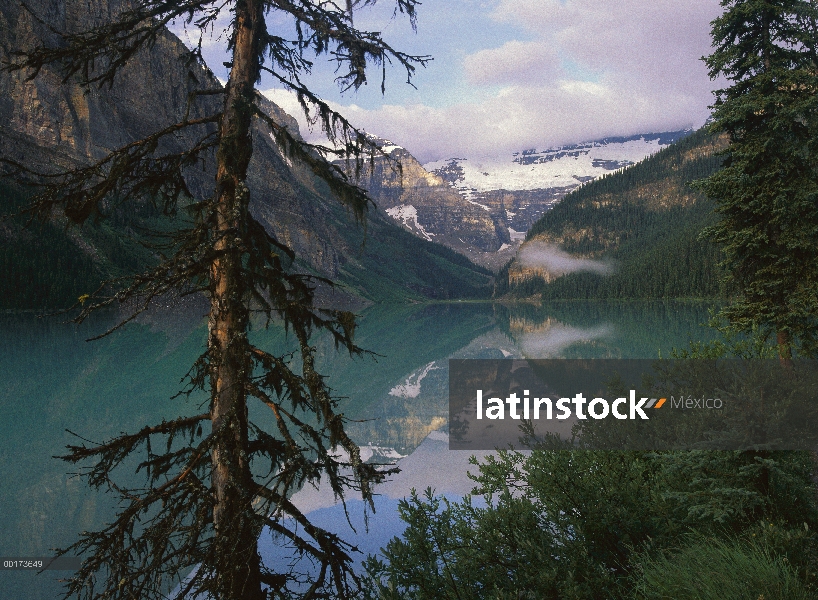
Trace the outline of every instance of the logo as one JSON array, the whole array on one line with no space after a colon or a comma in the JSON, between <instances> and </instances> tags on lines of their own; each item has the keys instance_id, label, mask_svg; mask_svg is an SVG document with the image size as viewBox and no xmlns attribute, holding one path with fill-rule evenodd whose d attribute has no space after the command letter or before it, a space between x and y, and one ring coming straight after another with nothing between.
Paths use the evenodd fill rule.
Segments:
<instances>
[{"instance_id":1,"label":"logo","mask_svg":"<svg viewBox=\"0 0 818 600\"><path fill-rule=\"evenodd\" d=\"M597 397L589 401L580 392L572 398L563 397L553 402L549 397L531 398L529 390L525 390L522 399L512 392L505 400L495 397L484 399L484 392L480 388L476 392L476 417L479 421L484 418L505 420L507 404L509 418L517 420L528 420L553 419L562 420L569 419L573 414L578 419L583 420L589 417L595 419L604 419L610 416L616 419L637 419L650 420L645 410L660 409L665 405L667 398L653 398L641 397L637 402L635 390L630 390L629 398L621 397L610 402L604 398Z\"/></svg>"}]
</instances>

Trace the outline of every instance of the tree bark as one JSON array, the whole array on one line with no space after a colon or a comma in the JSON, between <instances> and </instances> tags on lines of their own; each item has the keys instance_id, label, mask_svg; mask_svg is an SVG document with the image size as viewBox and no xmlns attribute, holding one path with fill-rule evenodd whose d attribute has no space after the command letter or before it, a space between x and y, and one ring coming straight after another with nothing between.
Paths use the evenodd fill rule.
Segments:
<instances>
[{"instance_id":1,"label":"tree bark","mask_svg":"<svg viewBox=\"0 0 818 600\"><path fill-rule=\"evenodd\" d=\"M792 341L790 333L786 331L778 330L776 336L776 340L778 348L779 359L782 366L788 369L792 369Z\"/></svg>"},{"instance_id":2,"label":"tree bark","mask_svg":"<svg viewBox=\"0 0 818 600\"><path fill-rule=\"evenodd\" d=\"M257 549L258 532L253 517L252 479L247 457L248 443L248 427L246 385L251 369L247 336L249 317L242 271L242 260L247 224L249 193L245 184L248 166L252 152L251 124L254 87L259 75L258 54L260 34L264 28L262 7L258 0L239 0L235 9L233 59L220 128L220 143L217 156L216 207L213 223L216 255L210 269L211 304L209 316L208 352L210 364L212 430L219 433L211 454L212 465L213 517L217 557L227 567L218 570L217 596L225 600L262 600L260 561Z\"/></svg>"}]
</instances>

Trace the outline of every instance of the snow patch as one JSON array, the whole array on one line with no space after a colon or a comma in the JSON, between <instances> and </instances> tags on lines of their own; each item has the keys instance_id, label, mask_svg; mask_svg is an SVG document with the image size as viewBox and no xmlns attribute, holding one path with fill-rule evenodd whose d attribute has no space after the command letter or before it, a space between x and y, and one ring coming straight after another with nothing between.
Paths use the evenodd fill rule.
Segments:
<instances>
[{"instance_id":1,"label":"snow patch","mask_svg":"<svg viewBox=\"0 0 818 600\"><path fill-rule=\"evenodd\" d=\"M517 231L509 227L508 231L509 231L511 241L524 241L526 234L526 232Z\"/></svg>"},{"instance_id":2,"label":"snow patch","mask_svg":"<svg viewBox=\"0 0 818 600\"><path fill-rule=\"evenodd\" d=\"M471 204L472 204L480 207L487 211L491 211L489 207L485 205L472 200L466 196L465 200Z\"/></svg>"},{"instance_id":3,"label":"snow patch","mask_svg":"<svg viewBox=\"0 0 818 600\"><path fill-rule=\"evenodd\" d=\"M422 380L426 377L431 370L435 370L441 368L435 366L435 360L428 364L418 373L414 373L407 378L404 384L395 386L390 390L389 394L393 396L404 398L416 398L420 393Z\"/></svg>"},{"instance_id":4,"label":"snow patch","mask_svg":"<svg viewBox=\"0 0 818 600\"><path fill-rule=\"evenodd\" d=\"M418 222L417 211L413 205L406 205L402 204L385 210L388 215L397 221L401 222L406 226L410 228L414 227L426 240L431 241L434 234L426 231Z\"/></svg>"},{"instance_id":5,"label":"snow patch","mask_svg":"<svg viewBox=\"0 0 818 600\"><path fill-rule=\"evenodd\" d=\"M405 457L393 448L373 445L370 443L366 446L361 446L359 447L361 459L364 463L375 457L381 460L398 460Z\"/></svg>"}]
</instances>

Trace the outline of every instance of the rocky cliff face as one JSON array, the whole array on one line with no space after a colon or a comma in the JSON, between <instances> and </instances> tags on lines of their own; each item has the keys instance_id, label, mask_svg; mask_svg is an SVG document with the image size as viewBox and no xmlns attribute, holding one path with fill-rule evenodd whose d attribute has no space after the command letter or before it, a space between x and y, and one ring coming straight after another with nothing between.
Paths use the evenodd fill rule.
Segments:
<instances>
[{"instance_id":1,"label":"rocky cliff face","mask_svg":"<svg viewBox=\"0 0 818 600\"><path fill-rule=\"evenodd\" d=\"M45 156L59 155L78 161L96 159L161 127L180 120L187 105L188 95L191 91L220 85L211 75L196 65L189 67L179 59L185 48L170 32L161 36L152 52L141 54L121 71L114 86L86 90L70 79L64 85L62 73L52 67L44 68L36 78L26 82L27 73L17 72L0 74L0 126L4 143L4 153L46 163ZM4 3L0 8L0 60L7 60L12 52L29 50L42 43L54 44L59 40L52 30L75 32L114 17L129 5L123 0L96 0L92 2L65 2L61 0L36 0L28 3L31 11L23 9L19 3ZM199 100L193 114L203 114L217 107L215 99ZM36 153L31 151L32 146L41 149Z\"/></svg>"},{"instance_id":2,"label":"rocky cliff face","mask_svg":"<svg viewBox=\"0 0 818 600\"><path fill-rule=\"evenodd\" d=\"M486 264L483 254L492 254L510 242L508 229L499 210L488 211L483 207L464 198L439 175L428 172L408 151L385 140L376 139L383 149L386 156L375 156L374 165L366 163L358 179L359 183L371 193L379 208L407 229L422 238L445 245L468 256L480 264Z\"/></svg>"},{"instance_id":3,"label":"rocky cliff face","mask_svg":"<svg viewBox=\"0 0 818 600\"><path fill-rule=\"evenodd\" d=\"M61 73L50 66L29 82L24 73L0 73L0 155L45 171L89 162L183 118L191 91L222 87L209 70L181 59L186 49L180 40L166 31L150 51L141 52L120 72L113 86L87 90L70 80L63 85ZM251 209L278 239L287 244L322 275L337 277L349 244L333 229L332 222L338 218L324 190L309 173L285 163L270 136L257 125L254 153L250 168ZM15 2L0 3L0 61L7 60L14 51L30 49L41 43L55 43L57 38L50 28L71 33L111 19L128 7L128 0L94 0L90 2L66 2L62 0L31 0L28 11ZM213 157L185 174L193 192L204 195L212 191L215 172ZM199 97L192 109L192 116L217 113L222 96ZM264 110L296 132L297 122L271 102L265 102ZM190 132L167 144L169 150L186 147L198 132Z\"/></svg>"},{"instance_id":4,"label":"rocky cliff face","mask_svg":"<svg viewBox=\"0 0 818 600\"><path fill-rule=\"evenodd\" d=\"M585 181L593 178L571 177L572 183L565 185L552 185L547 181L526 181L525 185L542 186L529 189L506 189L515 185L514 177L519 178L519 174L504 172L501 168L493 177L490 171L481 171L482 167L496 169L494 165L490 167L467 165L467 160L457 158L428 165L433 174L440 176L447 184L464 198L500 219L509 230L511 240L515 241L523 238L525 233L540 216L568 193ZM481 174L485 181L479 181Z\"/></svg>"}]
</instances>

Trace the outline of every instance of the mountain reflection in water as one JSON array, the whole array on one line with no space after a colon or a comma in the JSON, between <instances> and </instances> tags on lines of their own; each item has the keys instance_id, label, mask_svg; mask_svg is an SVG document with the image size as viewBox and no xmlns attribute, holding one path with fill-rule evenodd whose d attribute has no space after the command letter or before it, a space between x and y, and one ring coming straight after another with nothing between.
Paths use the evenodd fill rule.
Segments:
<instances>
[{"instance_id":1,"label":"mountain reflection in water","mask_svg":"<svg viewBox=\"0 0 818 600\"><path fill-rule=\"evenodd\" d=\"M328 336L315 339L320 368L339 397L352 437L376 459L403 457L397 464L403 471L378 489L379 528L356 527L361 548L373 552L401 528L395 509L398 501L413 487L421 490L429 486L451 497L460 497L472 488L466 474L470 452L449 452L445 439L448 411L448 358L651 358L713 335L699 324L708 321L706 304L571 302L542 307L523 305L508 306L465 302L427 305L374 306L361 313L355 342L375 355L354 359L338 354ZM94 343L83 341L112 323L109 317L81 327L64 324L60 318L38 319L30 314L0 315L0 362L5 384L0 394L5 417L0 423L0 484L3 488L0 522L0 556L48 556L53 548L70 544L81 530L99 527L114 515L113 497L89 491L84 483L67 473L75 469L52 457L63 453L67 444L78 442L66 429L96 442L197 408L204 398L171 399L205 342L205 328L200 308L189 308L182 312L164 311ZM5 597L23 600L58 597L60 572L0 571L0 586ZM332 499L310 488L296 494L295 500L318 519L350 532ZM270 350L286 350L289 344L282 328L273 325L269 328L255 327L255 342ZM271 418L257 407L250 416L264 426ZM259 545L270 556L270 542L262 540Z\"/></svg>"}]
</instances>

